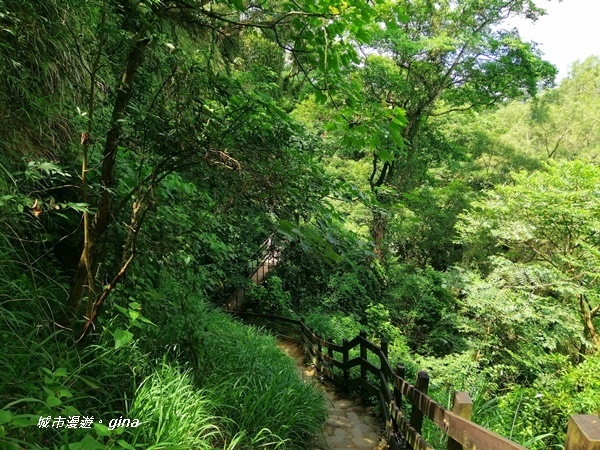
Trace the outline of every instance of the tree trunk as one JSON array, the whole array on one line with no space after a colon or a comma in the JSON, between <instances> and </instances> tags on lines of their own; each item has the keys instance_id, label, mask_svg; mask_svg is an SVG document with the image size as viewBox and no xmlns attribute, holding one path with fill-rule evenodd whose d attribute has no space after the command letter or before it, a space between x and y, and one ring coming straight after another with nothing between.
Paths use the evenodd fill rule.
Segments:
<instances>
[{"instance_id":1,"label":"tree trunk","mask_svg":"<svg viewBox=\"0 0 600 450\"><path fill-rule=\"evenodd\" d=\"M125 274L135 256L136 240L147 213L151 205L151 197L154 186L151 182L148 186L139 186L136 197L138 199L133 201L132 210L127 236L122 252L120 268L114 278L104 289L102 293L96 301L90 305L89 309L86 313L86 322L78 342L82 340L89 333L94 322L100 313L106 299Z\"/></svg>"},{"instance_id":2,"label":"tree trunk","mask_svg":"<svg viewBox=\"0 0 600 450\"><path fill-rule=\"evenodd\" d=\"M376 153L373 157L373 166L369 180L371 190L375 195L382 209L374 209L372 215L371 234L374 244L375 257L381 262L387 254L387 246L386 241L387 225L390 219L388 212L395 200L391 199L389 194L381 194L378 189L383 186L394 189L396 195L392 196L396 198L414 187L415 175L415 168L416 140L425 107L407 116L407 124L401 133L404 139L406 153L401 159L397 156L394 161L387 161L382 164Z\"/></svg>"},{"instance_id":3,"label":"tree trunk","mask_svg":"<svg viewBox=\"0 0 600 450\"><path fill-rule=\"evenodd\" d=\"M145 29L136 35L127 58L126 67L116 95L111 120L111 127L107 132L102 160L101 183L102 189L93 221L88 225L89 229L83 231L87 236L83 246L66 305L67 309L67 323L71 323L76 317L83 297L87 291L89 297L88 309L92 310L95 297L94 280L94 271L102 257L100 249L104 248L102 239L110 223L112 195L111 191L114 186L114 172L119 143L121 135L121 120L124 116L133 92L132 86L150 41L145 35Z\"/></svg>"},{"instance_id":4,"label":"tree trunk","mask_svg":"<svg viewBox=\"0 0 600 450\"><path fill-rule=\"evenodd\" d=\"M593 322L594 316L592 309L589 304L584 294L580 294L579 301L580 310L582 314L588 336L594 345L596 351L600 350L600 338L597 333L595 326Z\"/></svg>"},{"instance_id":5,"label":"tree trunk","mask_svg":"<svg viewBox=\"0 0 600 450\"><path fill-rule=\"evenodd\" d=\"M387 249L385 241L386 229L387 221L388 219L385 213L379 210L374 210L373 215L371 229L371 236L373 240L374 244L374 252L375 256L378 261L383 261L387 254Z\"/></svg>"}]
</instances>

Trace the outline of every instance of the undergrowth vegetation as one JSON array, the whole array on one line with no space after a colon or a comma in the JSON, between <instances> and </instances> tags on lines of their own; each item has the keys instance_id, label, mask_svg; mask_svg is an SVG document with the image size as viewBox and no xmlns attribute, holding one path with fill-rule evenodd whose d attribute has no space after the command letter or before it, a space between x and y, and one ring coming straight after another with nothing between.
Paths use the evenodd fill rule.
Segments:
<instances>
[{"instance_id":1,"label":"undergrowth vegetation","mask_svg":"<svg viewBox=\"0 0 600 450\"><path fill-rule=\"evenodd\" d=\"M327 414L321 392L298 379L291 360L277 348L275 340L206 306L201 306L194 317L198 327L197 368L187 360L174 341L162 360L150 356L159 353L143 344L146 331L137 329L130 342L124 343L119 335L111 332L111 324L105 324L94 345L78 350L67 344L69 334L63 331L44 331L37 328L44 319L29 311L23 311L26 301L2 306L1 315L3 321L2 348L11 350L0 355L4 375L0 385L3 408L0 412L0 436L5 448L107 448L278 448L303 449L319 431ZM89 428L58 429L51 424L60 416L65 420L74 416L95 418ZM109 421L123 417L138 421L139 426L108 428ZM52 417L46 428L38 428L40 417Z\"/></svg>"},{"instance_id":2,"label":"undergrowth vegetation","mask_svg":"<svg viewBox=\"0 0 600 450\"><path fill-rule=\"evenodd\" d=\"M190 295L172 278L165 282L165 291L155 293L164 302L162 311L148 312L130 297L127 309L119 306L102 323L93 335L93 344L81 347L73 344L71 331L56 328L46 309L38 306L55 303L64 292L58 282L56 290L40 287L49 285L39 265L31 265L6 239L0 269L7 289L1 294L0 315L2 322L0 364L3 374L0 380L0 441L5 449L36 448L90 449L95 448L249 449L261 448L304 449L319 432L326 417L326 410L321 392L310 384L300 381L294 370L294 363L277 348L275 340L258 330L233 321L229 316L212 308L201 297ZM184 321L194 327L182 332L178 331ZM166 299L176 294L179 301L170 304ZM78 417L79 421L66 428L72 417ZM185 316L177 309L186 303ZM83 419L89 419L87 426L82 428ZM147 314L155 323L141 314ZM19 267L31 269L24 272Z\"/></svg>"},{"instance_id":3,"label":"undergrowth vegetation","mask_svg":"<svg viewBox=\"0 0 600 450\"><path fill-rule=\"evenodd\" d=\"M201 0L0 0L0 447L67 449L306 449L320 429L326 413L320 393L297 379L291 362L277 350L274 339L217 311L239 288L247 288L247 309L303 319L322 336L340 342L364 330L371 341L388 340L390 362L405 362L410 379L419 368L430 371L432 397L448 407L455 389L470 391L474 401L473 420L535 450L562 446L569 414L599 414L600 280L599 114L600 58L574 64L571 74L554 88L555 69L533 43L523 42L504 20L515 16L534 20L544 13L529 0L426 1L302 0L295 1ZM276 265L263 285L251 287L248 270L264 240L273 245ZM424 433L434 446L443 446L443 437L430 427Z\"/></svg>"}]
</instances>

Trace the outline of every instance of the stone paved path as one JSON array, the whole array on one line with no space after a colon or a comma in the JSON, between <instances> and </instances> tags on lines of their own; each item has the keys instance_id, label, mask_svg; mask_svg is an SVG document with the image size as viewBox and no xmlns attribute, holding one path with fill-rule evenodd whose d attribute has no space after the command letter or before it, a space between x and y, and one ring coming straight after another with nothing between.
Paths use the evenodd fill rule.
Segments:
<instances>
[{"instance_id":1,"label":"stone paved path","mask_svg":"<svg viewBox=\"0 0 600 450\"><path fill-rule=\"evenodd\" d=\"M329 409L329 418L324 428L319 444L311 450L345 450L349 449L360 450L383 450L388 448L382 437L383 423L368 413L369 409L356 403L340 394L328 383L322 383L313 367L304 366L304 355L300 347L294 344L281 341L279 346L287 355L295 359L297 372L303 379L316 381L316 385L323 389Z\"/></svg>"}]
</instances>

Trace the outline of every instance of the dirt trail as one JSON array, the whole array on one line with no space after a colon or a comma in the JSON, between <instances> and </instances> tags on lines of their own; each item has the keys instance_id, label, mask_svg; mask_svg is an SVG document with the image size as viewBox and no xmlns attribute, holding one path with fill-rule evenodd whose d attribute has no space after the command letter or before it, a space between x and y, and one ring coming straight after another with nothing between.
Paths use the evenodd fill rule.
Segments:
<instances>
[{"instance_id":1,"label":"dirt trail","mask_svg":"<svg viewBox=\"0 0 600 450\"><path fill-rule=\"evenodd\" d=\"M295 360L297 372L302 379L315 381L317 386L323 389L329 410L329 418L324 427L322 436L319 443L310 450L340 450L344 449L365 450L383 450L388 448L382 436L383 428L382 422L369 414L369 410L365 407L357 404L336 391L330 384L324 384L321 380L313 367L304 366L304 354L300 346L282 340L278 346L289 356Z\"/></svg>"}]
</instances>

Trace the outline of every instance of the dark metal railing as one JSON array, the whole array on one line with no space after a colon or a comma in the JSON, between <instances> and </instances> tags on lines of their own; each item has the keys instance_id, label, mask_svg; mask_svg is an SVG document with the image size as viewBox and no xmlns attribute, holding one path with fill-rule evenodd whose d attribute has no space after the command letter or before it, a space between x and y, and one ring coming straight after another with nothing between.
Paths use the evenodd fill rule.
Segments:
<instances>
[{"instance_id":1,"label":"dark metal railing","mask_svg":"<svg viewBox=\"0 0 600 450\"><path fill-rule=\"evenodd\" d=\"M241 287L234 288L227 294L225 306L227 310L234 311L238 311L243 307L243 303L250 284L261 284L265 279L270 271L276 266L280 259L282 246L276 235L272 234L264 241L254 253L245 263L243 268L243 272L245 279L245 284Z\"/></svg>"}]
</instances>

